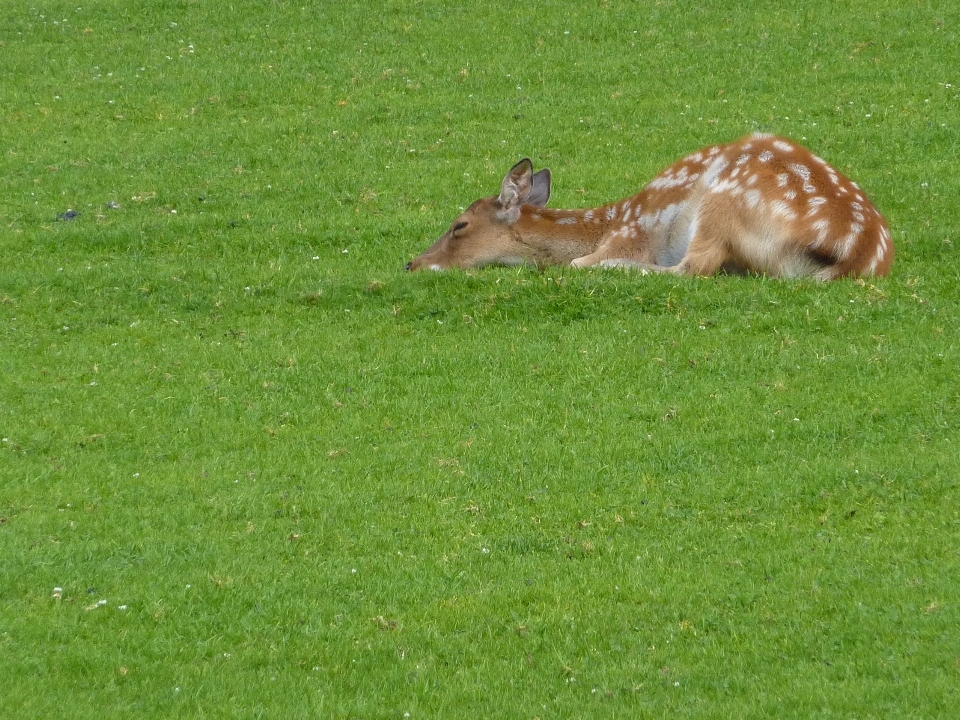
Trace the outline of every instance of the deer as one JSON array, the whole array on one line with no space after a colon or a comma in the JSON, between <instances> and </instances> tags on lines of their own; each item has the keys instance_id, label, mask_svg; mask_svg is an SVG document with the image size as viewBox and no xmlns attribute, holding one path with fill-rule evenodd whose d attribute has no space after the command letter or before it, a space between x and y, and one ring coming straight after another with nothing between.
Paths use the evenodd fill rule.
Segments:
<instances>
[{"instance_id":1,"label":"deer","mask_svg":"<svg viewBox=\"0 0 960 720\"><path fill-rule=\"evenodd\" d=\"M432 246L405 266L407 270L477 268L492 265L517 265L633 268L641 271L706 277L721 273L826 280L889 275L895 252L887 221L856 183L802 145L784 137L756 132L733 142L702 148L667 167L636 195L602 207L579 209L548 209L552 179L549 168L534 172L530 158L519 160L505 176L499 195L474 201Z\"/></svg>"}]
</instances>

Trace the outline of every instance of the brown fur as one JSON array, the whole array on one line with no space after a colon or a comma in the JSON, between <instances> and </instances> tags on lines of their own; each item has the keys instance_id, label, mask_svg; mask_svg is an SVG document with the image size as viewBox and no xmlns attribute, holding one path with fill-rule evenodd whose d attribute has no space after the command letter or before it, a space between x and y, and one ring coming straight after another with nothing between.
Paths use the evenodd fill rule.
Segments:
<instances>
[{"instance_id":1,"label":"brown fur","mask_svg":"<svg viewBox=\"0 0 960 720\"><path fill-rule=\"evenodd\" d=\"M434 245L408 265L410 270L529 263L541 265L570 264L579 268L598 264L680 274L709 275L721 270L746 271L778 277L808 276L826 280L848 276L888 275L895 253L887 222L859 186L805 148L789 140L769 135L751 135L734 142L697 151L667 168L635 196L600 208L576 210L547 210L551 179L548 169L534 174L531 161L525 159L513 167L504 179L500 195L475 201Z\"/></svg>"}]
</instances>

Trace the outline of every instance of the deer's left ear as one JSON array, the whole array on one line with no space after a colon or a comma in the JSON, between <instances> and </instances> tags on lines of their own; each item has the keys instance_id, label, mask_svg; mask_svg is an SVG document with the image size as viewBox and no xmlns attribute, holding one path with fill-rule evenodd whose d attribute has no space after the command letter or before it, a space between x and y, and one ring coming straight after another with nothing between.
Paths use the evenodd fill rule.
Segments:
<instances>
[{"instance_id":1,"label":"deer's left ear","mask_svg":"<svg viewBox=\"0 0 960 720\"><path fill-rule=\"evenodd\" d=\"M520 208L527 200L533 187L533 173L532 162L528 159L523 159L510 170L504 179L498 201L500 211L498 215L501 220L511 223L515 222L519 219Z\"/></svg>"},{"instance_id":2,"label":"deer's left ear","mask_svg":"<svg viewBox=\"0 0 960 720\"><path fill-rule=\"evenodd\" d=\"M539 207L545 207L549 200L551 193L551 173L549 169L545 168L532 175L532 189L526 202Z\"/></svg>"}]
</instances>

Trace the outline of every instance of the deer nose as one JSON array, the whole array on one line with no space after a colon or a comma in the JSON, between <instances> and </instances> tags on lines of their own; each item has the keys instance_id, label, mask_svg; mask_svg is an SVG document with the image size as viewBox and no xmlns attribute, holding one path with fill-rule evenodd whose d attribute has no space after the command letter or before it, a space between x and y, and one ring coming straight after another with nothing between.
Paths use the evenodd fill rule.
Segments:
<instances>
[{"instance_id":1,"label":"deer nose","mask_svg":"<svg viewBox=\"0 0 960 720\"><path fill-rule=\"evenodd\" d=\"M408 271L410 271L412 266L412 262L408 262L405 266L405 270Z\"/></svg>"}]
</instances>

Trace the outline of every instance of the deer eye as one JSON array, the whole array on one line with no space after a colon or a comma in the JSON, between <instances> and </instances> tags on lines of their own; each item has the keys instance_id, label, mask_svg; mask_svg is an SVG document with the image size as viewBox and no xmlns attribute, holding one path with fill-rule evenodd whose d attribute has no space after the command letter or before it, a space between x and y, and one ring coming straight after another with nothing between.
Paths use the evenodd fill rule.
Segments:
<instances>
[{"instance_id":1,"label":"deer eye","mask_svg":"<svg viewBox=\"0 0 960 720\"><path fill-rule=\"evenodd\" d=\"M455 233L464 229L468 226L469 223L465 221L461 221L456 223L453 227L453 232Z\"/></svg>"}]
</instances>

